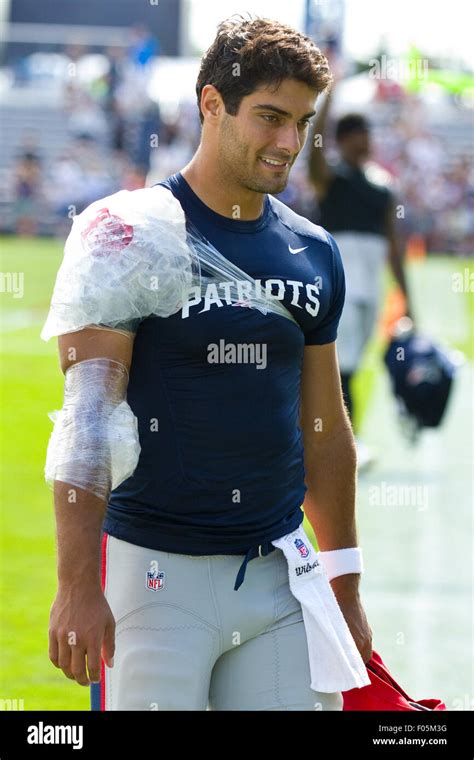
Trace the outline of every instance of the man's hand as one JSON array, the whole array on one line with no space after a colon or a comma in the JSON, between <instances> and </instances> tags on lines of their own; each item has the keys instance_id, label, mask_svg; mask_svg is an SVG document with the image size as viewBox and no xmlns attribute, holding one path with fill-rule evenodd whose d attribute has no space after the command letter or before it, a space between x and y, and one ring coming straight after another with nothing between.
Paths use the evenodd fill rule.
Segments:
<instances>
[{"instance_id":1,"label":"man's hand","mask_svg":"<svg viewBox=\"0 0 474 760\"><path fill-rule=\"evenodd\" d=\"M51 609L49 633L49 658L54 665L63 670L65 676L84 686L100 681L101 655L109 668L113 665L115 630L115 620L102 590L100 580L101 575L100 564L101 529L108 502L89 491L60 480L54 480L54 494L58 555L57 561L58 591ZM133 352L134 334L93 326L76 332L60 335L58 339L61 369L64 373L75 363L98 358L104 358L123 364L129 371Z\"/></svg>"},{"instance_id":2,"label":"man's hand","mask_svg":"<svg viewBox=\"0 0 474 760\"><path fill-rule=\"evenodd\" d=\"M83 586L74 585L60 586L51 609L49 633L49 658L54 665L62 670L65 676L83 686L89 686L91 682L100 682L101 653L108 667L112 667L115 644L115 621L107 601L100 587Z\"/></svg>"},{"instance_id":3,"label":"man's hand","mask_svg":"<svg viewBox=\"0 0 474 760\"><path fill-rule=\"evenodd\" d=\"M339 576L330 581L332 588L355 643L365 665L369 661L372 655L372 631L368 623L359 595L358 586L359 576L354 574Z\"/></svg>"}]
</instances>

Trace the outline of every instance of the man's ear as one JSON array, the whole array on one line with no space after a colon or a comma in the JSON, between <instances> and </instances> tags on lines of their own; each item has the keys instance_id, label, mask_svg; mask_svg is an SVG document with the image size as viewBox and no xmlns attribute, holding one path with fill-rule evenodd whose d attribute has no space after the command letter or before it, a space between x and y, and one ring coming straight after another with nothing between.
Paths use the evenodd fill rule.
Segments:
<instances>
[{"instance_id":1,"label":"man's ear","mask_svg":"<svg viewBox=\"0 0 474 760\"><path fill-rule=\"evenodd\" d=\"M201 110L205 118L207 117L213 119L218 118L224 108L224 104L220 93L214 85L208 84L204 86L201 95Z\"/></svg>"}]
</instances>

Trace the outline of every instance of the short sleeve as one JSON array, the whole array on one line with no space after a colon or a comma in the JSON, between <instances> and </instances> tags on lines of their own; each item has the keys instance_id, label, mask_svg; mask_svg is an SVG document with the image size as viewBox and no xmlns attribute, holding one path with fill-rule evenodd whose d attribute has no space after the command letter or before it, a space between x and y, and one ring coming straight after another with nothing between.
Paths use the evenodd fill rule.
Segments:
<instances>
[{"instance_id":1,"label":"short sleeve","mask_svg":"<svg viewBox=\"0 0 474 760\"><path fill-rule=\"evenodd\" d=\"M332 279L330 303L327 313L317 327L305 333L305 345L320 345L330 343L335 341L337 337L337 331L345 300L345 275L341 255L335 240L329 233L327 233L331 251L332 261Z\"/></svg>"}]
</instances>

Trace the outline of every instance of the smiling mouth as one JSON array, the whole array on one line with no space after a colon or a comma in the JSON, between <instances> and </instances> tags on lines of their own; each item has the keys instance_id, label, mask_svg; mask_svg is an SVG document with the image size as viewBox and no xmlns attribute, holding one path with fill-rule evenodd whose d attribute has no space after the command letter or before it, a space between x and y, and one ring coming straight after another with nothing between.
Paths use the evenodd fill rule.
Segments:
<instances>
[{"instance_id":1,"label":"smiling mouth","mask_svg":"<svg viewBox=\"0 0 474 760\"><path fill-rule=\"evenodd\" d=\"M290 163L289 161L284 162L274 159L259 157L259 160L267 167L276 171L284 171L289 167Z\"/></svg>"}]
</instances>

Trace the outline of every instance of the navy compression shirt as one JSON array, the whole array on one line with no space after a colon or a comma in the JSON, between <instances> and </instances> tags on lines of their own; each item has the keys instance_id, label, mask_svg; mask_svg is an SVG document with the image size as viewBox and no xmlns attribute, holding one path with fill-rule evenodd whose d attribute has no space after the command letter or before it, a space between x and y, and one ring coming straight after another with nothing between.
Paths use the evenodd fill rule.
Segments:
<instances>
[{"instance_id":1,"label":"navy compression shirt","mask_svg":"<svg viewBox=\"0 0 474 760\"><path fill-rule=\"evenodd\" d=\"M187 218L228 259L252 276L266 292L282 301L298 324L279 315L261 312L244 304L227 303L225 285L203 288L200 298L194 294L178 313L168 318L150 317L137 324L127 399L138 420L141 453L135 473L111 493L103 529L117 538L153 549L195 555L220 554L245 554L251 559L260 545L264 555L275 548L268 543L296 529L303 520L302 504L305 492L302 438L299 423L301 374L304 346L334 342L345 296L344 272L338 247L328 232L298 215L274 197L265 194L263 214L255 221L234 220L214 212L201 201L179 172L161 183L179 199Z\"/></svg>"}]
</instances>

